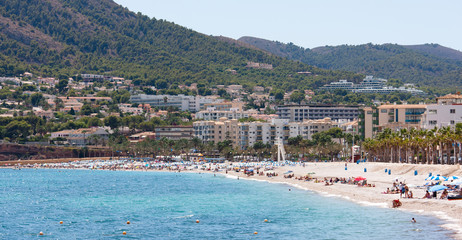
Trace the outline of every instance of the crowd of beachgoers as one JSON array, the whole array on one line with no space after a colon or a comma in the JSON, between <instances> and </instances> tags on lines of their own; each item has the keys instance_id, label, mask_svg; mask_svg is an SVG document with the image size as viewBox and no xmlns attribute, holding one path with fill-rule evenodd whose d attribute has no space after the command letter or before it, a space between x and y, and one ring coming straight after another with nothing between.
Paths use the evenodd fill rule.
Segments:
<instances>
[{"instance_id":1,"label":"crowd of beachgoers","mask_svg":"<svg viewBox=\"0 0 462 240\"><path fill-rule=\"evenodd\" d=\"M153 171L173 171L177 172L186 171L202 171L227 174L232 173L236 174L241 173L245 176L250 177L256 175L271 178L278 177L279 173L274 171L280 167L305 167L307 163L301 162L293 162L289 161L281 162L266 161L260 162L234 162L218 163L185 161L177 162L165 161L150 158L140 159L122 158L115 160L92 160L52 163L18 165L14 165L14 169L27 168L74 169L107 170ZM438 192L441 191L440 199L447 199L450 193L462 195L462 191L460 187L462 180L455 176L448 178L439 176L429 176L426 183L419 186L410 185L397 179L393 182L391 187L382 192L384 194L399 194L399 198L415 198L414 194L410 187L426 189L426 193L422 198L430 199L433 198L438 198ZM296 176L293 171L288 171L281 174L283 178L316 183L322 183L326 186L337 184L342 184L355 185L361 187L375 187L375 183L369 183L366 178L359 176L343 177L339 176L335 177L317 177L315 172L311 172L304 175ZM347 167L347 163L345 163L345 170Z\"/></svg>"}]
</instances>

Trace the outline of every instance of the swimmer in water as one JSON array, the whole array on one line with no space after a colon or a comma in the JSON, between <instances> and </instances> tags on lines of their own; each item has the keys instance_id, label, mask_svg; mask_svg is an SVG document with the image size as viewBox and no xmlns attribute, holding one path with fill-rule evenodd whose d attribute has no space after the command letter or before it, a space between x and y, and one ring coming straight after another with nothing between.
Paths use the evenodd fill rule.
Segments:
<instances>
[{"instance_id":1,"label":"swimmer in water","mask_svg":"<svg viewBox=\"0 0 462 240\"><path fill-rule=\"evenodd\" d=\"M413 223L417 223L416 222L415 218L412 218L411 222Z\"/></svg>"}]
</instances>

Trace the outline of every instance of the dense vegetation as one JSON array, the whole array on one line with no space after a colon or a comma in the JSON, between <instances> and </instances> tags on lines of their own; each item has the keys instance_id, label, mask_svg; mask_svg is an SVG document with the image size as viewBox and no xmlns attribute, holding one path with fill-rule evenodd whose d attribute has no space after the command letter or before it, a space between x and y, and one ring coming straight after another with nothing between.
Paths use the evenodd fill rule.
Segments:
<instances>
[{"instance_id":1,"label":"dense vegetation","mask_svg":"<svg viewBox=\"0 0 462 240\"><path fill-rule=\"evenodd\" d=\"M314 88L331 81L343 78L356 81L362 79L360 75L346 72L323 70L298 62L289 61L260 51L225 42L213 37L204 35L164 20L151 19L139 13L135 14L109 0L4 0L0 6L0 76L16 76L26 71L47 76L64 77L82 73L109 74L135 80L134 84L155 86L158 81L189 84L197 82L207 85L232 84L273 86L289 90L299 88ZM269 64L275 67L271 70L250 68L246 67L248 61ZM296 74L301 71L314 73L311 75Z\"/></svg>"},{"instance_id":2,"label":"dense vegetation","mask_svg":"<svg viewBox=\"0 0 462 240\"><path fill-rule=\"evenodd\" d=\"M329 46L310 49L305 49L291 43L287 44L249 37L244 37L239 40L281 57L299 61L322 68L337 70L345 70L390 79L398 79L405 83L413 83L430 89L436 85L440 88L449 88L462 85L462 53L458 51L440 46L436 44L429 44L417 46L402 46L394 44L386 44L380 45L368 44L355 46L345 45L333 47Z\"/></svg>"}]
</instances>

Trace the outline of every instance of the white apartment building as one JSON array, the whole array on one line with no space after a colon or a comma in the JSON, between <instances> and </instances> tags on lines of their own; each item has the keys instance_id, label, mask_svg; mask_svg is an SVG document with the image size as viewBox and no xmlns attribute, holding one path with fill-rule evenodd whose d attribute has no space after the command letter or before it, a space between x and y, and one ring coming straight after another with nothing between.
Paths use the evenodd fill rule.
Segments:
<instances>
[{"instance_id":1,"label":"white apartment building","mask_svg":"<svg viewBox=\"0 0 462 240\"><path fill-rule=\"evenodd\" d=\"M207 121L214 121L218 120L222 118L231 119L238 119L251 117L254 114L258 114L258 111L254 109L244 111L242 110L236 109L232 109L229 111L221 111L212 109L208 108L210 109L200 111L195 114L195 119L201 119Z\"/></svg>"},{"instance_id":2,"label":"white apartment building","mask_svg":"<svg viewBox=\"0 0 462 240\"><path fill-rule=\"evenodd\" d=\"M272 145L279 139L283 140L284 143L288 143L288 139L290 135L289 121L286 119L272 119L271 122L247 122L239 124L239 147L242 149L246 149L249 147L254 145L257 141L261 141L266 144L266 143L270 143Z\"/></svg>"},{"instance_id":3,"label":"white apartment building","mask_svg":"<svg viewBox=\"0 0 462 240\"><path fill-rule=\"evenodd\" d=\"M462 123L462 95L459 93L455 94L451 94L441 97L437 98L437 104L427 105L427 110L423 117L422 127L426 129L432 129L436 127L438 128L445 127L454 127L458 123Z\"/></svg>"},{"instance_id":4,"label":"white apartment building","mask_svg":"<svg viewBox=\"0 0 462 240\"><path fill-rule=\"evenodd\" d=\"M201 96L186 96L182 94L178 95L152 95L141 94L137 95L132 95L129 100L133 103L137 103L148 104L153 107L157 107L164 108L173 107L177 108L182 111L187 111L196 112L202 110L206 104L221 102L224 100L222 99L217 99L209 98Z\"/></svg>"},{"instance_id":5,"label":"white apartment building","mask_svg":"<svg viewBox=\"0 0 462 240\"><path fill-rule=\"evenodd\" d=\"M131 104L127 104L123 103L122 104L118 104L118 106L121 112L126 113L130 113L134 115L142 115L144 112L143 108L139 107L132 107Z\"/></svg>"}]
</instances>

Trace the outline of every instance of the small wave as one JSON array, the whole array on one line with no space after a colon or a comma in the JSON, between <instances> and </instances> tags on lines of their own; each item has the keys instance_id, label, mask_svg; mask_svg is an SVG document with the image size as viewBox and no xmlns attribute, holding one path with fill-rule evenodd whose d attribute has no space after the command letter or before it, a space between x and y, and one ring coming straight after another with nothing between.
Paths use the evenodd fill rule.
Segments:
<instances>
[{"instance_id":1,"label":"small wave","mask_svg":"<svg viewBox=\"0 0 462 240\"><path fill-rule=\"evenodd\" d=\"M383 202L376 203L365 201L358 201L357 203L362 205L365 206L372 206L377 207L388 208L388 204Z\"/></svg>"},{"instance_id":2,"label":"small wave","mask_svg":"<svg viewBox=\"0 0 462 240\"><path fill-rule=\"evenodd\" d=\"M225 177L227 178L234 179L238 179L238 176L230 175L226 174Z\"/></svg>"},{"instance_id":3,"label":"small wave","mask_svg":"<svg viewBox=\"0 0 462 240\"><path fill-rule=\"evenodd\" d=\"M192 215L188 215L175 217L173 218L175 219L190 218L194 216L195 215L190 214Z\"/></svg>"}]
</instances>

